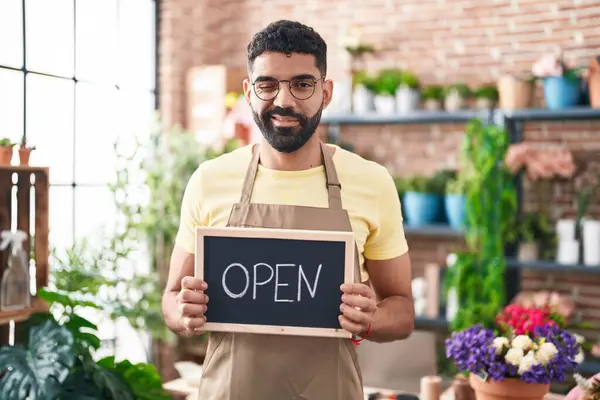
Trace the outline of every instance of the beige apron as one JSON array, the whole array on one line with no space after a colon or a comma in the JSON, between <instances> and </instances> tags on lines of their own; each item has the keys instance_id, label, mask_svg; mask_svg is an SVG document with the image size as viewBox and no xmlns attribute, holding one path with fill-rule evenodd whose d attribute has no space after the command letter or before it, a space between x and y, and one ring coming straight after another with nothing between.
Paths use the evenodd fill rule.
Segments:
<instances>
[{"instance_id":1,"label":"beige apron","mask_svg":"<svg viewBox=\"0 0 600 400\"><path fill-rule=\"evenodd\" d=\"M198 400L364 400L361 375L354 343L348 339L270 335L265 334L229 333L211 332L204 364ZM321 143L321 149L327 184L329 208L249 203L259 163L259 153L256 146L245 178L240 203L233 206L228 223L230 227L258 227L309 230L352 231L348 214L341 206L341 189L334 166L332 156L334 150ZM360 281L358 254L355 250L356 280Z\"/></svg>"}]
</instances>

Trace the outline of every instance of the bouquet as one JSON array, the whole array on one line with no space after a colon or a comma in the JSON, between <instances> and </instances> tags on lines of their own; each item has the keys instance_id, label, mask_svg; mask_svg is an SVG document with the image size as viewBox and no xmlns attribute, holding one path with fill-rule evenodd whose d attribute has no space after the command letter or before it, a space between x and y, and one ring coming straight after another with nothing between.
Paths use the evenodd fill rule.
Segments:
<instances>
[{"instance_id":1,"label":"bouquet","mask_svg":"<svg viewBox=\"0 0 600 400\"><path fill-rule=\"evenodd\" d=\"M505 307L496 318L494 329L487 329L479 324L459 332L455 332L446 341L446 356L455 362L456 366L462 371L475 374L485 380L502 381L507 378L516 378L527 383L540 384L549 384L554 381L562 382L583 360L582 344L584 339L567 331L561 318L550 312L550 308L525 307L515 304Z\"/></svg>"}]
</instances>

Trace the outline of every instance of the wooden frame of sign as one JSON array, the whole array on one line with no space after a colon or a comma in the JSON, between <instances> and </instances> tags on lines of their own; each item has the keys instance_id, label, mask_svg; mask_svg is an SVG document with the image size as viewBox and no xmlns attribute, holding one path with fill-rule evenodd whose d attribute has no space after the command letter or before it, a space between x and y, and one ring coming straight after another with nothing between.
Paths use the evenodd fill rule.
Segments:
<instances>
[{"instance_id":1,"label":"wooden frame of sign","mask_svg":"<svg viewBox=\"0 0 600 400\"><path fill-rule=\"evenodd\" d=\"M343 283L354 283L355 275L355 247L354 236L352 232L305 230L233 227L218 228L209 227L197 227L195 239L195 276L205 280L205 238L244 238L267 239L286 239L313 242L341 242L344 246L344 264ZM235 323L211 322L208 319L203 328L207 331L224 332L237 332L271 334L288 335L351 338L352 334L342 328L270 325L246 323L241 324ZM341 289L336 295L341 303ZM208 306L210 311L210 302L214 302L211 296Z\"/></svg>"}]
</instances>

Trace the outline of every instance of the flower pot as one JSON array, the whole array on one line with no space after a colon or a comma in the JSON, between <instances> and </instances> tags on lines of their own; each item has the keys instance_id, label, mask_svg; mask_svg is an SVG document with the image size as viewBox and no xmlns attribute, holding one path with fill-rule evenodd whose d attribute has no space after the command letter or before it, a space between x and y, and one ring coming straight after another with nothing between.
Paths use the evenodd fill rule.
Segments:
<instances>
[{"instance_id":1,"label":"flower pot","mask_svg":"<svg viewBox=\"0 0 600 400\"><path fill-rule=\"evenodd\" d=\"M428 111L438 111L442 109L442 102L438 100L434 99L426 99L423 104L423 108Z\"/></svg>"},{"instance_id":2,"label":"flower pot","mask_svg":"<svg viewBox=\"0 0 600 400\"><path fill-rule=\"evenodd\" d=\"M518 254L518 261L534 261L539 260L539 247L537 243L519 243Z\"/></svg>"},{"instance_id":3,"label":"flower pot","mask_svg":"<svg viewBox=\"0 0 600 400\"><path fill-rule=\"evenodd\" d=\"M450 112L456 111L467 108L467 103L465 98L461 94L456 91L453 91L447 95L444 102L444 106L446 110Z\"/></svg>"},{"instance_id":4,"label":"flower pot","mask_svg":"<svg viewBox=\"0 0 600 400\"><path fill-rule=\"evenodd\" d=\"M499 95L499 104L501 109L510 110L526 108L530 107L533 96L533 92L534 86L533 81L523 80L513 76L505 76L500 78L497 84Z\"/></svg>"},{"instance_id":5,"label":"flower pot","mask_svg":"<svg viewBox=\"0 0 600 400\"><path fill-rule=\"evenodd\" d=\"M454 229L460 229L464 228L466 220L466 196L459 194L446 194L444 198L444 204L445 210L450 226Z\"/></svg>"},{"instance_id":6,"label":"flower pot","mask_svg":"<svg viewBox=\"0 0 600 400\"><path fill-rule=\"evenodd\" d=\"M579 263L580 259L580 242L577 240L559 240L557 247L556 260L557 263L562 264L571 265Z\"/></svg>"},{"instance_id":7,"label":"flower pot","mask_svg":"<svg viewBox=\"0 0 600 400\"><path fill-rule=\"evenodd\" d=\"M473 389L470 384L469 380L465 376L459 375L455 377L452 383L452 389L454 396L454 400L475 400L475 393Z\"/></svg>"},{"instance_id":8,"label":"flower pot","mask_svg":"<svg viewBox=\"0 0 600 400\"><path fill-rule=\"evenodd\" d=\"M404 205L406 213L407 224L413 226L419 226L431 224L437 220L441 206L441 196L433 194L413 192L406 192L404 195Z\"/></svg>"},{"instance_id":9,"label":"flower pot","mask_svg":"<svg viewBox=\"0 0 600 400\"><path fill-rule=\"evenodd\" d=\"M11 161L13 156L13 147L11 146L0 146L0 165L11 165Z\"/></svg>"},{"instance_id":10,"label":"flower pot","mask_svg":"<svg viewBox=\"0 0 600 400\"><path fill-rule=\"evenodd\" d=\"M374 109L374 94L363 85L359 84L354 88L352 101L353 111L356 114L366 114L372 112Z\"/></svg>"},{"instance_id":11,"label":"flower pot","mask_svg":"<svg viewBox=\"0 0 600 400\"><path fill-rule=\"evenodd\" d=\"M583 256L583 262L585 265L596 266L600 265L600 221L594 220L584 220L582 223Z\"/></svg>"},{"instance_id":12,"label":"flower pot","mask_svg":"<svg viewBox=\"0 0 600 400\"><path fill-rule=\"evenodd\" d=\"M495 103L496 102L492 100L487 98L477 98L475 102L475 108L478 110L483 110L490 109L494 108Z\"/></svg>"},{"instance_id":13,"label":"flower pot","mask_svg":"<svg viewBox=\"0 0 600 400\"><path fill-rule=\"evenodd\" d=\"M396 95L396 106L397 112L401 114L405 114L413 112L419 109L420 99L420 93L418 90L405 87L402 87L397 90Z\"/></svg>"},{"instance_id":14,"label":"flower pot","mask_svg":"<svg viewBox=\"0 0 600 400\"><path fill-rule=\"evenodd\" d=\"M588 70L589 70L588 81L588 90L590 105L593 108L600 108L600 55L595 57L591 58Z\"/></svg>"},{"instance_id":15,"label":"flower pot","mask_svg":"<svg viewBox=\"0 0 600 400\"><path fill-rule=\"evenodd\" d=\"M494 381L489 379L484 382L476 376L470 374L469 381L474 391L477 400L542 400L549 391L550 385L546 384L528 383L516 378L506 378L502 381Z\"/></svg>"},{"instance_id":16,"label":"flower pot","mask_svg":"<svg viewBox=\"0 0 600 400\"><path fill-rule=\"evenodd\" d=\"M19 165L24 166L29 166L30 156L33 149L31 148L24 147L20 147L18 151L19 157Z\"/></svg>"},{"instance_id":17,"label":"flower pot","mask_svg":"<svg viewBox=\"0 0 600 400\"><path fill-rule=\"evenodd\" d=\"M580 79L569 80L565 77L546 77L543 81L544 98L548 109L557 109L573 107L579 104L581 97L581 83Z\"/></svg>"},{"instance_id":18,"label":"flower pot","mask_svg":"<svg viewBox=\"0 0 600 400\"><path fill-rule=\"evenodd\" d=\"M378 114L385 115L393 115L395 112L395 97L386 95L376 95L374 99L375 109Z\"/></svg>"}]
</instances>

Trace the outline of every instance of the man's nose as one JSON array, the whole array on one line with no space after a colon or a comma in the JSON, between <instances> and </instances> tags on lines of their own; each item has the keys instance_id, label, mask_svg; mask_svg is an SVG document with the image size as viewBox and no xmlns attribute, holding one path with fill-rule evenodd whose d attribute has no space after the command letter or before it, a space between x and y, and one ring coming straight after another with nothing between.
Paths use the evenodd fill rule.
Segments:
<instances>
[{"instance_id":1,"label":"man's nose","mask_svg":"<svg viewBox=\"0 0 600 400\"><path fill-rule=\"evenodd\" d=\"M295 103L296 99L291 93L289 85L285 82L280 82L280 88L279 92L274 100L274 105L283 108L294 108L296 104Z\"/></svg>"}]
</instances>

